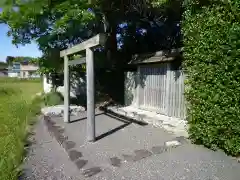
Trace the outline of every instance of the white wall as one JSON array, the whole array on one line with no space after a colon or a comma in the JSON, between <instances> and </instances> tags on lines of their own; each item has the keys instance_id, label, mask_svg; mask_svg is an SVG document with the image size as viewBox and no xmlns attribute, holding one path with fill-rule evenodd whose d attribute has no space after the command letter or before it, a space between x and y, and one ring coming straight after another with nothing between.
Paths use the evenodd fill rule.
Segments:
<instances>
[{"instance_id":1,"label":"white wall","mask_svg":"<svg viewBox=\"0 0 240 180\"><path fill-rule=\"evenodd\" d=\"M45 75L43 78L43 85L44 91L45 93L49 93L51 91L52 87L52 85L50 79L48 84L47 79ZM64 94L64 86L60 86L57 88L57 92L60 92L63 96ZM73 96L72 92L71 95L72 96Z\"/></svg>"},{"instance_id":2,"label":"white wall","mask_svg":"<svg viewBox=\"0 0 240 180\"><path fill-rule=\"evenodd\" d=\"M45 75L43 77L43 85L44 93L49 93L51 91L52 85L49 83L47 83L47 79Z\"/></svg>"},{"instance_id":3,"label":"white wall","mask_svg":"<svg viewBox=\"0 0 240 180\"><path fill-rule=\"evenodd\" d=\"M20 71L20 77L23 78L40 78L41 77L37 72L33 71L27 71L23 70L25 71Z\"/></svg>"},{"instance_id":4,"label":"white wall","mask_svg":"<svg viewBox=\"0 0 240 180\"><path fill-rule=\"evenodd\" d=\"M21 64L20 67L21 70L24 71L36 71L40 68L36 65L30 64L26 65Z\"/></svg>"},{"instance_id":5,"label":"white wall","mask_svg":"<svg viewBox=\"0 0 240 180\"><path fill-rule=\"evenodd\" d=\"M82 93L85 93L85 84L82 79L78 80L77 82L76 78L73 83L72 81L70 88L71 86L70 91L70 97L74 97L73 98ZM44 93L49 93L51 91L52 87L51 81L47 82L47 79L45 75L43 77L43 83ZM60 86L57 88L57 92L60 92L63 96L64 94L64 86Z\"/></svg>"},{"instance_id":6,"label":"white wall","mask_svg":"<svg viewBox=\"0 0 240 180\"><path fill-rule=\"evenodd\" d=\"M8 73L8 77L19 77L19 74L14 72L10 72L12 73Z\"/></svg>"},{"instance_id":7,"label":"white wall","mask_svg":"<svg viewBox=\"0 0 240 180\"><path fill-rule=\"evenodd\" d=\"M129 106L130 105L136 107L138 107L137 102L137 73L139 72L126 72L125 75L125 94L124 92L125 105Z\"/></svg>"}]
</instances>

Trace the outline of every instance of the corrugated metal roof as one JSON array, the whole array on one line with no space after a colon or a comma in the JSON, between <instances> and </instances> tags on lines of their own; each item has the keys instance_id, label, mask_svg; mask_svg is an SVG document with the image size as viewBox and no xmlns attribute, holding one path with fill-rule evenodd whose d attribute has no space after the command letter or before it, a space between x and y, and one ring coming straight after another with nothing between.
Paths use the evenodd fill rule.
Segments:
<instances>
[{"instance_id":1,"label":"corrugated metal roof","mask_svg":"<svg viewBox=\"0 0 240 180\"><path fill-rule=\"evenodd\" d=\"M141 54L135 55L129 64L143 64L148 63L165 62L172 61L178 56L181 54L182 50L180 47L179 49L165 50L159 51L152 53Z\"/></svg>"}]
</instances>

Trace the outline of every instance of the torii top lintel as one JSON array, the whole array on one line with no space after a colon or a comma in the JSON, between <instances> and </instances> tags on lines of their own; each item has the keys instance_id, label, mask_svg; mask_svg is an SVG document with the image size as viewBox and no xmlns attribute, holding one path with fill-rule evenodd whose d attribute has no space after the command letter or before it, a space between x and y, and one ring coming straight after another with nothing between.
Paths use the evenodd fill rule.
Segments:
<instances>
[{"instance_id":1,"label":"torii top lintel","mask_svg":"<svg viewBox=\"0 0 240 180\"><path fill-rule=\"evenodd\" d=\"M60 53L60 57L68 56L69 55L85 50L85 49L95 47L100 45L104 45L106 39L106 35L104 34L99 34L83 42L72 47L61 51Z\"/></svg>"}]
</instances>

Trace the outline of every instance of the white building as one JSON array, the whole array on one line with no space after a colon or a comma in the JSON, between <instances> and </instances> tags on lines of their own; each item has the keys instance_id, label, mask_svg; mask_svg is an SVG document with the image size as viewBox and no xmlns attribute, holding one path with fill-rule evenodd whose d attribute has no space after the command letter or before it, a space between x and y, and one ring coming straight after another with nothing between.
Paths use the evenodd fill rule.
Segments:
<instances>
[{"instance_id":1,"label":"white building","mask_svg":"<svg viewBox=\"0 0 240 180\"><path fill-rule=\"evenodd\" d=\"M21 64L20 67L20 78L39 78L40 76L38 72L37 72L39 68L39 66L32 64Z\"/></svg>"},{"instance_id":2,"label":"white building","mask_svg":"<svg viewBox=\"0 0 240 180\"><path fill-rule=\"evenodd\" d=\"M8 67L8 77L12 77L25 78L40 78L40 76L38 72L39 66L34 64L27 63L25 62L26 63L13 62L13 64Z\"/></svg>"}]
</instances>

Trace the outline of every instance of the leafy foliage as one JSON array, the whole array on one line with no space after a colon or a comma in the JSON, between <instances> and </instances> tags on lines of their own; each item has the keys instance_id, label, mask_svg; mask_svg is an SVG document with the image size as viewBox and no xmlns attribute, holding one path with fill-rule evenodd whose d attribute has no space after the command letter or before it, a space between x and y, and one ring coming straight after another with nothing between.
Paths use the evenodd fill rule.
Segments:
<instances>
[{"instance_id":1,"label":"leafy foliage","mask_svg":"<svg viewBox=\"0 0 240 180\"><path fill-rule=\"evenodd\" d=\"M87 4L85 0L80 1L76 0L71 0L51 1L45 0L41 1L37 0L31 1L17 1L13 4L11 0L6 1L9 5L4 8L1 14L1 18L2 22L8 24L10 27L9 35L13 36L13 44L24 44L29 43L33 40L36 39L40 46L40 50L47 50L44 48L56 46L59 41L68 39L69 41L64 43L58 46L63 47L72 43L71 38L73 34L77 33L81 34L82 31L87 22L91 19L93 15L87 11Z\"/></svg>"},{"instance_id":2,"label":"leafy foliage","mask_svg":"<svg viewBox=\"0 0 240 180\"><path fill-rule=\"evenodd\" d=\"M188 109L188 117L190 128L190 136L194 142L203 144L213 149L220 148L229 154L234 155L239 155L240 151L240 62L240 20L239 16L240 10L239 1L232 0L227 2L216 1L209 4L202 2L196 3L193 1L186 5L186 10L184 16L183 26L184 40L184 64L188 78L186 84L187 86L186 91L187 99L189 104Z\"/></svg>"},{"instance_id":3,"label":"leafy foliage","mask_svg":"<svg viewBox=\"0 0 240 180\"><path fill-rule=\"evenodd\" d=\"M15 62L26 63L24 62L34 64L39 64L39 58L28 57L24 56L18 56L14 57L10 56L7 56L6 60L7 64L12 64L12 62Z\"/></svg>"},{"instance_id":4,"label":"leafy foliage","mask_svg":"<svg viewBox=\"0 0 240 180\"><path fill-rule=\"evenodd\" d=\"M99 1L92 1L95 3L88 4L86 0L71 0L51 1L45 0L41 1L37 0L31 1L16 1L16 3L12 3L12 0L7 0L7 5L0 16L0 20L4 23L8 24L10 28L9 34L13 37L13 44L24 44L29 43L35 39L38 43L40 48L44 54L44 59L48 61L54 61L47 55L52 48L60 50L82 41L100 32L106 32L109 36L108 40L105 47L106 52L110 51L116 54L110 57L117 58L117 41L116 36L119 32L124 38L123 43L129 51L121 51L130 55L138 53L135 47L141 45L143 50L148 51L154 51L158 48L170 48L171 44L169 40L176 35L177 28L172 28L180 21L179 2L174 0L161 2L154 0L149 1L143 0L134 1L120 0L111 1L107 0ZM126 33L120 32L119 24L127 22L128 28L124 30ZM137 31L143 27L146 32L145 34L146 38L142 38ZM156 3L159 5L159 9L151 7ZM56 62L60 62L58 58ZM165 42L169 44L164 45Z\"/></svg>"},{"instance_id":5,"label":"leafy foliage","mask_svg":"<svg viewBox=\"0 0 240 180\"><path fill-rule=\"evenodd\" d=\"M17 1L14 3L10 0L6 0L7 4L0 16L0 21L9 25L10 28L9 35L13 37L13 44L24 44L36 41L43 53L43 57L40 60L40 72L43 74L56 74L62 72L63 68L63 62L59 56L59 51L73 45L83 41L99 33L106 33L107 40L104 46L100 51L95 50L96 68L106 68L111 71L116 71L120 73L112 73L116 76L124 76L123 69L131 59L133 54L141 53L163 49L170 49L174 47L178 47L181 43L180 27L179 26L181 15L180 1L176 0L164 0L160 1L156 0L96 0L89 4L87 0L67 0L51 1L47 0ZM105 72L99 71L98 77L105 76ZM111 86L118 87L117 80ZM85 68L81 67L75 71L80 71ZM123 77L116 77L116 79L123 79ZM121 26L126 23L126 26Z\"/></svg>"},{"instance_id":6,"label":"leafy foliage","mask_svg":"<svg viewBox=\"0 0 240 180\"><path fill-rule=\"evenodd\" d=\"M9 25L10 29L8 35L12 37L12 43L17 45L20 44L24 45L33 41L37 42L41 51L43 52L43 56L40 60L40 71L43 73L57 72L61 64L60 57L56 55L56 51L59 55L59 51L84 40L95 34L96 28L95 18L94 14L88 11L89 5L86 0L71 0L51 1L47 0L39 1L41 0L27 1L18 1L6 0L6 5L3 9L3 11L0 15L0 20L1 22Z\"/></svg>"}]
</instances>

